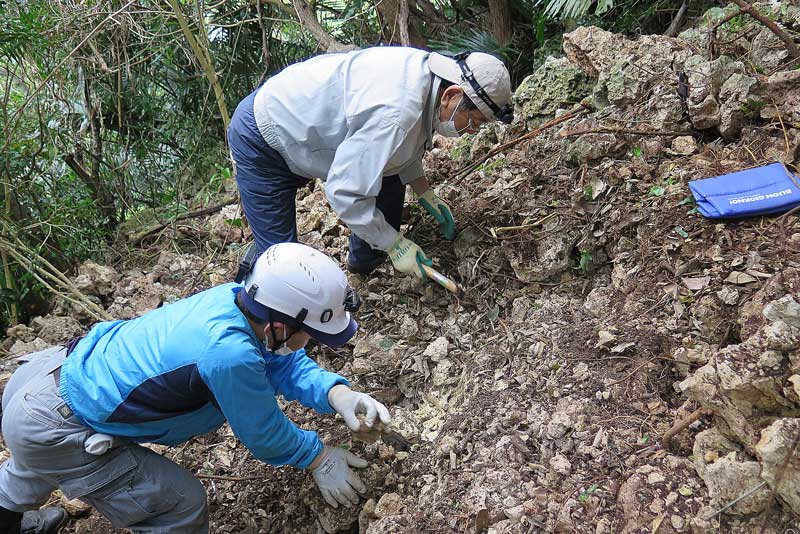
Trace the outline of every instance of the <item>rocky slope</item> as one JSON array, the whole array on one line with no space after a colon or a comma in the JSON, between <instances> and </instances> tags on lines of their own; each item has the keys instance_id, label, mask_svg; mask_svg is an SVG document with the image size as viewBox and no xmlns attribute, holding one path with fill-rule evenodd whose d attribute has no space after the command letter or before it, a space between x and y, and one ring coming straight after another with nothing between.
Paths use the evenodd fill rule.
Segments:
<instances>
[{"instance_id":1,"label":"rocky slope","mask_svg":"<svg viewBox=\"0 0 800 534\"><path fill-rule=\"evenodd\" d=\"M686 182L774 161L800 165L800 70L793 69L782 44L769 29L730 8L710 10L699 25L674 38L644 36L635 41L588 26L565 35L564 58L551 58L516 90L517 122L508 128L492 128L454 145L441 138L426 162L430 177L453 208L460 232L454 243L441 241L431 221L412 206L407 229L441 269L465 287L459 300L439 288L392 275L388 265L370 279L351 277L367 300L360 317L361 330L350 347L335 352L315 346L311 356L389 404L401 439L365 444L351 440L341 422L289 403L285 409L302 426L318 429L324 439L348 444L372 463L363 473L371 491L359 509L334 511L323 504L310 478L298 471L262 466L225 429L164 453L200 474L224 477L207 479L214 532L359 532L363 534L423 532L740 533L784 533L800 527L800 351L800 225L795 215L714 223L697 214ZM229 221L239 218L233 206L210 219L167 230L179 252L164 252L131 271L86 264L74 282L114 317L126 318L229 278L246 235ZM89 325L86 317L63 301L52 315L9 330L4 346L12 355L65 340ZM299 212L300 239L344 261L347 235L318 190L300 192ZM462 164L572 108L582 100L589 110L491 159L461 181L448 180ZM800 9L784 1L757 4L789 32L800 32ZM74 522L75 532L102 532L104 522L94 516ZM661 437L691 413L698 418L664 444Z\"/></svg>"}]
</instances>

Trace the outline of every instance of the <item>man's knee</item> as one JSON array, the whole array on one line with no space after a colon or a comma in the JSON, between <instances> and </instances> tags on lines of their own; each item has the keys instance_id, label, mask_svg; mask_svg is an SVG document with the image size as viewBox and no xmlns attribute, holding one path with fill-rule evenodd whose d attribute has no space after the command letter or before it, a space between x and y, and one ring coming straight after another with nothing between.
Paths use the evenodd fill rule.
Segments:
<instances>
[{"instance_id":1,"label":"man's knee","mask_svg":"<svg viewBox=\"0 0 800 534\"><path fill-rule=\"evenodd\" d=\"M205 488L197 478L191 477L191 481L185 481L179 491L183 496L183 502L187 509L192 509L204 513L207 511L207 494Z\"/></svg>"}]
</instances>

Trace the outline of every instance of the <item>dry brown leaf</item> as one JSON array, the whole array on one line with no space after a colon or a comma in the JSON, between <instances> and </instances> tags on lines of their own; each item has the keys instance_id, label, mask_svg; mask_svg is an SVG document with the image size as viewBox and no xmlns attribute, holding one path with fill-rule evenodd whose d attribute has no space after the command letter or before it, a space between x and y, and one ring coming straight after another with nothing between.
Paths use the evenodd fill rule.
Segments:
<instances>
[{"instance_id":1,"label":"dry brown leaf","mask_svg":"<svg viewBox=\"0 0 800 534\"><path fill-rule=\"evenodd\" d=\"M491 524L491 519L490 515L489 510L484 508L478 511L475 521L475 534L480 534L486 530Z\"/></svg>"},{"instance_id":2,"label":"dry brown leaf","mask_svg":"<svg viewBox=\"0 0 800 534\"><path fill-rule=\"evenodd\" d=\"M611 348L611 352L614 353L622 353L631 347L636 343L630 342L626 342L617 345Z\"/></svg>"},{"instance_id":3,"label":"dry brown leaf","mask_svg":"<svg viewBox=\"0 0 800 534\"><path fill-rule=\"evenodd\" d=\"M756 278L746 273L737 271L732 271L725 280L726 283L730 283L739 285L743 285L757 281Z\"/></svg>"},{"instance_id":4,"label":"dry brown leaf","mask_svg":"<svg viewBox=\"0 0 800 534\"><path fill-rule=\"evenodd\" d=\"M710 276L704 276L702 277L686 277L682 278L683 284L690 290L694 291L698 291L703 289L709 284L710 280Z\"/></svg>"}]
</instances>

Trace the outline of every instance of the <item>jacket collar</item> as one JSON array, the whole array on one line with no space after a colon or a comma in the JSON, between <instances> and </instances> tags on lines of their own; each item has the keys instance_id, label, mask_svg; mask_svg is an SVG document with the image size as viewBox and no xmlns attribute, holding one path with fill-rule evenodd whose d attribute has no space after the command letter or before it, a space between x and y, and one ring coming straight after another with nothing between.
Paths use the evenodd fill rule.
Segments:
<instances>
[{"instance_id":1,"label":"jacket collar","mask_svg":"<svg viewBox=\"0 0 800 534\"><path fill-rule=\"evenodd\" d=\"M433 120L436 109L436 104L438 92L442 79L431 73L431 87L425 111L423 115L423 123L427 137L425 148L429 150L433 145Z\"/></svg>"}]
</instances>

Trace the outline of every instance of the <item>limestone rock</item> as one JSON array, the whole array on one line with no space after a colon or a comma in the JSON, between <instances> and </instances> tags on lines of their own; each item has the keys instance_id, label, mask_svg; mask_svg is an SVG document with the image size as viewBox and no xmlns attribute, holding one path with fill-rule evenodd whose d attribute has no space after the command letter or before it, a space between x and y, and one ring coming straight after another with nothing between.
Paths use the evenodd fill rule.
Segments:
<instances>
[{"instance_id":1,"label":"limestone rock","mask_svg":"<svg viewBox=\"0 0 800 534\"><path fill-rule=\"evenodd\" d=\"M242 241L243 237L243 216L239 204L233 204L223 207L220 211L209 218L206 224L212 243L218 246L228 245L234 243Z\"/></svg>"},{"instance_id":2,"label":"limestone rock","mask_svg":"<svg viewBox=\"0 0 800 534\"><path fill-rule=\"evenodd\" d=\"M760 95L764 101L771 103L760 108L760 118L771 120L776 119L779 111L784 122L800 129L800 70L777 72L769 76L760 88ZM772 105L773 99L778 108Z\"/></svg>"},{"instance_id":3,"label":"limestone rock","mask_svg":"<svg viewBox=\"0 0 800 534\"><path fill-rule=\"evenodd\" d=\"M365 532L371 523L375 521L376 518L374 513L376 507L376 503L374 499L368 499L362 508L359 514L358 522L359 528L359 532Z\"/></svg>"},{"instance_id":4,"label":"limestone rock","mask_svg":"<svg viewBox=\"0 0 800 534\"><path fill-rule=\"evenodd\" d=\"M527 254L503 241L503 247L508 257L515 274L519 280L525 283L545 281L569 269L572 261L570 254L578 238L576 233L567 231L550 233L536 242L533 254Z\"/></svg>"},{"instance_id":5,"label":"limestone rock","mask_svg":"<svg viewBox=\"0 0 800 534\"><path fill-rule=\"evenodd\" d=\"M557 473L564 476L568 476L572 470L572 466L568 459L564 456L560 454L556 454L549 462L550 468Z\"/></svg>"},{"instance_id":6,"label":"limestone rock","mask_svg":"<svg viewBox=\"0 0 800 534\"><path fill-rule=\"evenodd\" d=\"M593 26L578 28L572 32L564 34L564 52L571 63L577 66L590 77L598 77L601 72L609 70L612 64L616 62L626 44L627 40L621 35L612 33Z\"/></svg>"},{"instance_id":7,"label":"limestone rock","mask_svg":"<svg viewBox=\"0 0 800 534\"><path fill-rule=\"evenodd\" d=\"M73 338L83 333L83 328L74 318L67 316L46 315L48 316L34 318L31 322L31 326L40 338L45 341L52 344L64 344Z\"/></svg>"},{"instance_id":8,"label":"limestone rock","mask_svg":"<svg viewBox=\"0 0 800 534\"><path fill-rule=\"evenodd\" d=\"M598 160L616 153L619 147L619 143L617 139L613 134L605 133L593 133L579 136L576 140L568 145L567 150L567 159L574 164L580 164Z\"/></svg>"},{"instance_id":9,"label":"limestone rock","mask_svg":"<svg viewBox=\"0 0 800 534\"><path fill-rule=\"evenodd\" d=\"M46 349L54 345L38 337L29 342L25 342L18 340L13 344L9 350L10 355L13 357L17 357Z\"/></svg>"},{"instance_id":10,"label":"limestone rock","mask_svg":"<svg viewBox=\"0 0 800 534\"><path fill-rule=\"evenodd\" d=\"M571 63L567 58L547 57L545 61L535 72L524 79L515 91L513 98L515 105L515 116L519 116L526 123L529 128L552 117L559 108L570 107L590 94L593 83L585 73Z\"/></svg>"},{"instance_id":11,"label":"limestone rock","mask_svg":"<svg viewBox=\"0 0 800 534\"><path fill-rule=\"evenodd\" d=\"M6 332L6 339L12 339L17 340L25 342L30 342L34 340L36 336L35 330L26 325L22 324L20 324L9 327Z\"/></svg>"},{"instance_id":12,"label":"limestone rock","mask_svg":"<svg viewBox=\"0 0 800 534\"><path fill-rule=\"evenodd\" d=\"M501 128L500 123L493 122L480 129L473 137L469 153L471 160L474 160L490 151L499 141L499 129Z\"/></svg>"},{"instance_id":13,"label":"limestone rock","mask_svg":"<svg viewBox=\"0 0 800 534\"><path fill-rule=\"evenodd\" d=\"M560 411L555 413L547 424L545 435L550 439L558 439L564 436L575 424L571 417L565 412Z\"/></svg>"},{"instance_id":14,"label":"limestone rock","mask_svg":"<svg viewBox=\"0 0 800 534\"><path fill-rule=\"evenodd\" d=\"M800 305L792 295L787 295L779 299L771 302L764 307L763 313L765 318L772 322L781 321L791 327L800 328Z\"/></svg>"},{"instance_id":15,"label":"limestone rock","mask_svg":"<svg viewBox=\"0 0 800 534\"><path fill-rule=\"evenodd\" d=\"M783 418L776 421L762 431L761 438L755 448L763 467L760 475L771 487L775 487L776 478L785 462L791 446L800 431L800 418ZM796 450L794 456L788 462L780 484L777 488L777 493L786 504L796 513L800 513L800 456Z\"/></svg>"},{"instance_id":16,"label":"limestone rock","mask_svg":"<svg viewBox=\"0 0 800 534\"><path fill-rule=\"evenodd\" d=\"M678 136L672 142L670 148L673 154L684 156L687 156L693 154L699 149L696 140L691 136Z\"/></svg>"},{"instance_id":17,"label":"limestone rock","mask_svg":"<svg viewBox=\"0 0 800 534\"><path fill-rule=\"evenodd\" d=\"M697 434L693 449L694 467L703 479L707 465L714 462L718 459L727 455L732 452L740 452L742 447L726 438L716 427L712 427Z\"/></svg>"},{"instance_id":18,"label":"limestone rock","mask_svg":"<svg viewBox=\"0 0 800 534\"><path fill-rule=\"evenodd\" d=\"M721 103L719 131L723 137L730 140L738 138L746 120L756 115L764 105L764 101L751 95L757 85L757 79L735 72L725 81L720 89L719 98Z\"/></svg>"},{"instance_id":19,"label":"limestone rock","mask_svg":"<svg viewBox=\"0 0 800 534\"><path fill-rule=\"evenodd\" d=\"M392 516L400 515L404 507L404 503L402 497L396 493L386 493L379 498L374 513L377 518L380 519Z\"/></svg>"},{"instance_id":20,"label":"limestone rock","mask_svg":"<svg viewBox=\"0 0 800 534\"><path fill-rule=\"evenodd\" d=\"M761 468L758 462L752 461L737 461L733 452L706 466L701 475L709 491L713 506L720 508L735 500L745 492L758 486L762 481L760 477ZM759 512L764 509L769 498L769 491L768 487L764 487L727 509L725 513L736 515L745 515Z\"/></svg>"},{"instance_id":21,"label":"limestone rock","mask_svg":"<svg viewBox=\"0 0 800 534\"><path fill-rule=\"evenodd\" d=\"M768 279L762 288L754 294L752 298L741 305L737 322L741 330L740 338L745 339L753 335L765 322L764 307L772 301L783 297L788 294L800 294L800 272L795 268L790 266Z\"/></svg>"},{"instance_id":22,"label":"limestone rock","mask_svg":"<svg viewBox=\"0 0 800 534\"><path fill-rule=\"evenodd\" d=\"M694 126L699 129L705 129L720 125L721 119L719 101L720 92L725 82L735 73L743 74L745 65L727 56L722 56L710 62L705 56L695 55L687 58L684 69L688 77L689 94L687 102L690 118Z\"/></svg>"},{"instance_id":23,"label":"limestone rock","mask_svg":"<svg viewBox=\"0 0 800 534\"><path fill-rule=\"evenodd\" d=\"M403 515L387 517L378 520L370 524L364 534L404 534L411 531L417 526L417 522L408 514Z\"/></svg>"},{"instance_id":24,"label":"limestone rock","mask_svg":"<svg viewBox=\"0 0 800 534\"><path fill-rule=\"evenodd\" d=\"M375 335L362 335L357 340L353 352L353 372L357 374L362 374L372 372L381 369L392 368L400 362L403 351L400 343L388 337L379 334Z\"/></svg>"},{"instance_id":25,"label":"limestone rock","mask_svg":"<svg viewBox=\"0 0 800 534\"><path fill-rule=\"evenodd\" d=\"M116 319L130 319L160 306L165 302L176 300L180 295L179 291L173 287L164 285L157 281L152 273L146 275L140 271L128 271L118 284L113 294L114 299L107 311Z\"/></svg>"},{"instance_id":26,"label":"limestone rock","mask_svg":"<svg viewBox=\"0 0 800 534\"><path fill-rule=\"evenodd\" d=\"M75 285L82 293L99 297L106 297L113 291L115 283L119 277L119 273L113 268L109 266L103 266L91 261L87 261L78 267L78 275L74 281Z\"/></svg>"},{"instance_id":27,"label":"limestone rock","mask_svg":"<svg viewBox=\"0 0 800 534\"><path fill-rule=\"evenodd\" d=\"M92 510L92 506L78 499L69 499L61 493L59 498L60 504L71 517L82 517L88 515Z\"/></svg>"}]
</instances>

